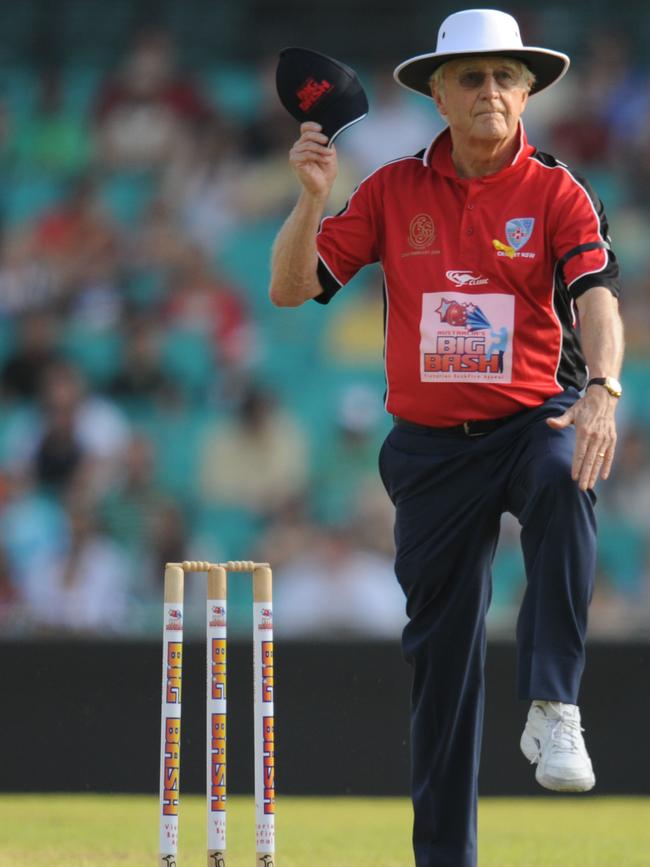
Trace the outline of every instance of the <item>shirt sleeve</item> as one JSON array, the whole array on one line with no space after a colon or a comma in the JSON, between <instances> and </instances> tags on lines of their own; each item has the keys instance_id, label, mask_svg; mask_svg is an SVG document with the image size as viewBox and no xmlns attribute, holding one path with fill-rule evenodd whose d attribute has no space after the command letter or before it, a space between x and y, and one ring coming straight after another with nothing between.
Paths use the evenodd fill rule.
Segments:
<instances>
[{"instance_id":1,"label":"shirt sleeve","mask_svg":"<svg viewBox=\"0 0 650 867\"><path fill-rule=\"evenodd\" d=\"M585 179L567 169L567 183L566 194L560 198L559 216L553 244L556 258L571 296L576 299L590 288L603 285L617 298L620 293L619 271L616 257L612 249L608 225L603 204Z\"/></svg>"},{"instance_id":2,"label":"shirt sleeve","mask_svg":"<svg viewBox=\"0 0 650 867\"><path fill-rule=\"evenodd\" d=\"M374 196L372 183L367 179L356 189L343 209L337 215L324 218L317 236L318 264L318 278L324 291L314 299L318 302L326 305L340 288L348 282L363 266L379 261L379 249L377 227L377 210L373 205Z\"/></svg>"}]
</instances>

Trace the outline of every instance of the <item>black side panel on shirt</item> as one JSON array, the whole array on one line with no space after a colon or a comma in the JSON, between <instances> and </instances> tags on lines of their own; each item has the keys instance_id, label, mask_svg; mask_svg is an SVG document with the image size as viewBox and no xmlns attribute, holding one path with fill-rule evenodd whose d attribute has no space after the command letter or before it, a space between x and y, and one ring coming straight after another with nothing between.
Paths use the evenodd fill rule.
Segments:
<instances>
[{"instance_id":1,"label":"black side panel on shirt","mask_svg":"<svg viewBox=\"0 0 650 867\"><path fill-rule=\"evenodd\" d=\"M554 281L553 306L561 326L562 332L562 348L557 373L558 382L565 389L572 386L581 391L586 384L587 378L586 364L577 331L573 324L574 316L572 306L572 300L562 276L561 268L556 264Z\"/></svg>"},{"instance_id":2,"label":"black side panel on shirt","mask_svg":"<svg viewBox=\"0 0 650 867\"><path fill-rule=\"evenodd\" d=\"M568 172L577 184L582 187L590 199L599 219L600 225L600 233L604 241L598 245L607 250L607 263L604 269L594 274L588 274L574 281L570 289L571 296L575 299L591 288L601 286L608 288L614 297L619 297L620 293L619 270L616 257L611 247L608 223L603 204L585 177L576 172L570 167L558 160L553 155L538 151L531 157L549 168L561 167ZM559 264L563 265L572 257L593 248L597 245L585 244L577 247L565 254Z\"/></svg>"},{"instance_id":3,"label":"black side panel on shirt","mask_svg":"<svg viewBox=\"0 0 650 867\"><path fill-rule=\"evenodd\" d=\"M603 205L586 179L564 164L559 162L551 155L538 151L532 157L549 168L563 167L585 191L591 201L600 221L600 233L604 241L586 243L577 246L564 255L556 264L554 274L553 305L562 329L562 349L557 374L558 382L565 388L573 386L580 390L585 387L587 376L586 365L578 334L574 326L574 314L572 302L589 289L598 286L605 286L616 298L620 294L619 271L617 262L610 243L608 225ZM607 262L604 269L594 274L588 274L575 280L569 290L564 275L563 266L573 257L595 249L607 249Z\"/></svg>"}]
</instances>

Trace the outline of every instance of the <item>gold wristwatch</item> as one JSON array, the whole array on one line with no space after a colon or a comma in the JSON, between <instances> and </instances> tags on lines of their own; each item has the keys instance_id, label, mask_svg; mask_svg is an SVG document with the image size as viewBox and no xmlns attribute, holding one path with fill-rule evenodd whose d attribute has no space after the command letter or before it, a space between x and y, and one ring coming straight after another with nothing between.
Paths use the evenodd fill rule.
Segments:
<instances>
[{"instance_id":1,"label":"gold wristwatch","mask_svg":"<svg viewBox=\"0 0 650 867\"><path fill-rule=\"evenodd\" d=\"M587 390L591 385L599 385L605 388L610 395L616 398L620 398L622 394L622 385L616 378L608 376L606 377L594 377L589 380L586 386Z\"/></svg>"}]
</instances>

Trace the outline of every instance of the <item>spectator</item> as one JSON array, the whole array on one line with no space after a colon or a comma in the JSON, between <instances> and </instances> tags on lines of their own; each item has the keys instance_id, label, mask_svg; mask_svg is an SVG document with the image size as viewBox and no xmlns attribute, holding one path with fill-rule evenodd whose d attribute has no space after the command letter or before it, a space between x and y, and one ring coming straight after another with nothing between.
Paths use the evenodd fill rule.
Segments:
<instances>
[{"instance_id":1,"label":"spectator","mask_svg":"<svg viewBox=\"0 0 650 867\"><path fill-rule=\"evenodd\" d=\"M344 526L324 528L319 538L291 562L275 572L276 585L275 600L278 614L276 622L277 635L287 638L339 638L350 636L398 639L405 624L404 597L395 579L392 559L361 547Z\"/></svg>"},{"instance_id":2,"label":"spectator","mask_svg":"<svg viewBox=\"0 0 650 867\"><path fill-rule=\"evenodd\" d=\"M45 258L33 242L31 232L19 231L12 231L0 238L0 317L11 317L53 306L59 303L60 293L59 286Z\"/></svg>"},{"instance_id":3,"label":"spectator","mask_svg":"<svg viewBox=\"0 0 650 867\"><path fill-rule=\"evenodd\" d=\"M13 141L12 153L19 166L30 171L37 170L54 173L78 174L89 164L92 154L91 144L86 130L80 119L65 111L62 104L62 88L59 70L50 67L42 73L39 82L39 96L36 111L19 121Z\"/></svg>"},{"instance_id":4,"label":"spectator","mask_svg":"<svg viewBox=\"0 0 650 867\"><path fill-rule=\"evenodd\" d=\"M27 615L36 629L44 632L90 634L124 633L128 631L129 619L129 602L132 578L128 561L119 547L99 530L92 501L74 490L65 502L68 530L64 546L58 555L34 560L27 572L23 589Z\"/></svg>"},{"instance_id":5,"label":"spectator","mask_svg":"<svg viewBox=\"0 0 650 867\"><path fill-rule=\"evenodd\" d=\"M146 211L133 239L130 262L131 268L157 274L162 274L179 264L185 255L186 241L177 222L172 206L162 198L156 198L150 204Z\"/></svg>"},{"instance_id":6,"label":"spectator","mask_svg":"<svg viewBox=\"0 0 650 867\"><path fill-rule=\"evenodd\" d=\"M12 580L21 595L24 582L35 561L45 561L48 557L58 555L65 535L65 519L60 503L35 486L35 480L28 470L22 471L14 466L5 475L6 490L0 511L0 548L5 552Z\"/></svg>"},{"instance_id":7,"label":"spectator","mask_svg":"<svg viewBox=\"0 0 650 867\"><path fill-rule=\"evenodd\" d=\"M59 322L51 313L44 310L27 313L18 324L18 334L15 349L3 364L0 376L3 394L10 399L22 401L34 401L38 396L43 375L48 368L62 359L57 346Z\"/></svg>"},{"instance_id":8,"label":"spectator","mask_svg":"<svg viewBox=\"0 0 650 867\"><path fill-rule=\"evenodd\" d=\"M125 328L127 342L124 352L121 365L109 385L108 392L119 402L128 404L129 408L135 410L148 407L165 381L161 365L160 331L158 326L143 315L133 317Z\"/></svg>"},{"instance_id":9,"label":"spectator","mask_svg":"<svg viewBox=\"0 0 650 867\"><path fill-rule=\"evenodd\" d=\"M294 419L278 405L268 392L257 386L251 386L241 401L236 417L209 431L204 440L200 456L199 476L202 494L206 501L245 508L256 514L269 517L304 492L308 478L308 449L305 434Z\"/></svg>"},{"instance_id":10,"label":"spectator","mask_svg":"<svg viewBox=\"0 0 650 867\"><path fill-rule=\"evenodd\" d=\"M212 116L212 109L204 100L195 84L177 70L172 43L168 35L160 31L148 31L138 37L116 77L106 82L98 98L94 114L100 160L105 167L117 169L159 168L176 156L186 147L196 125L206 121Z\"/></svg>"},{"instance_id":11,"label":"spectator","mask_svg":"<svg viewBox=\"0 0 650 867\"><path fill-rule=\"evenodd\" d=\"M240 225L242 218L242 196L241 192L242 176L248 169L248 163L242 159L240 133L237 125L214 121L202 128L185 154L171 165L165 181L166 197L178 214L181 227L185 234L209 255L222 248L229 234Z\"/></svg>"},{"instance_id":12,"label":"spectator","mask_svg":"<svg viewBox=\"0 0 650 867\"><path fill-rule=\"evenodd\" d=\"M166 562L184 559L186 552L185 518L182 510L162 491L155 478L155 457L153 443L144 435L136 434L130 441L118 473L99 503L98 510L102 525L108 534L129 556L132 563L138 562L138 582L134 590L142 598L154 598L158 591Z\"/></svg>"},{"instance_id":13,"label":"spectator","mask_svg":"<svg viewBox=\"0 0 650 867\"><path fill-rule=\"evenodd\" d=\"M359 505L358 495L369 486L377 488L377 454L382 435L380 435L381 403L375 391L361 384L352 384L343 390L339 402L335 429L329 446L319 462L313 487L313 498L318 505L318 516L328 522L349 520ZM382 500L387 501L384 491ZM388 532L392 536L392 525Z\"/></svg>"},{"instance_id":14,"label":"spectator","mask_svg":"<svg viewBox=\"0 0 650 867\"><path fill-rule=\"evenodd\" d=\"M121 459L128 440L128 425L119 410L108 399L87 393L80 372L66 362L49 367L44 378L41 399L41 418L34 428L30 440L21 444L13 459L24 465L34 465L38 481L64 493L79 472L88 470L87 481L95 490L101 490L113 475Z\"/></svg>"},{"instance_id":15,"label":"spectator","mask_svg":"<svg viewBox=\"0 0 650 867\"><path fill-rule=\"evenodd\" d=\"M85 285L94 281L98 274L113 273L119 250L119 238L117 229L102 211L97 198L95 181L89 176L81 176L73 182L67 195L60 204L38 219L33 229L33 253L48 266L58 286L67 294L71 294Z\"/></svg>"},{"instance_id":16,"label":"spectator","mask_svg":"<svg viewBox=\"0 0 650 867\"><path fill-rule=\"evenodd\" d=\"M429 111L424 110L415 102L397 88L391 74L382 71L375 74L372 80L371 99L371 109L363 122L353 125L336 145L339 150L353 159L359 170L360 177L364 177L381 165L393 159L414 154L421 150L424 143L430 142L443 128L440 118Z\"/></svg>"},{"instance_id":17,"label":"spectator","mask_svg":"<svg viewBox=\"0 0 650 867\"><path fill-rule=\"evenodd\" d=\"M163 310L163 318L166 324L182 330L206 335L213 344L216 356L221 363L230 368L246 366L250 358L251 344L251 327L246 310L239 293L222 277L209 267L204 251L199 246L187 245L182 262L174 277L168 299Z\"/></svg>"}]
</instances>

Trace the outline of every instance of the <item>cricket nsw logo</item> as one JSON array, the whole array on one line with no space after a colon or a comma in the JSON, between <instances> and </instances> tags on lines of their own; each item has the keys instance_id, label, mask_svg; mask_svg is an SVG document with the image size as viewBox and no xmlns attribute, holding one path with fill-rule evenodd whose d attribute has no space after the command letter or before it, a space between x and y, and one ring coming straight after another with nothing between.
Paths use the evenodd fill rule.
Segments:
<instances>
[{"instance_id":1,"label":"cricket nsw logo","mask_svg":"<svg viewBox=\"0 0 650 867\"><path fill-rule=\"evenodd\" d=\"M457 286L465 286L484 285L490 281L481 275L474 274L474 272L466 270L450 270L446 272L446 277Z\"/></svg>"},{"instance_id":2,"label":"cricket nsw logo","mask_svg":"<svg viewBox=\"0 0 650 867\"><path fill-rule=\"evenodd\" d=\"M512 247L517 251L521 249L528 241L532 234L535 222L535 218L516 218L508 221L505 228L506 232L506 237Z\"/></svg>"},{"instance_id":3,"label":"cricket nsw logo","mask_svg":"<svg viewBox=\"0 0 650 867\"><path fill-rule=\"evenodd\" d=\"M435 225L430 215L423 213L415 216L411 221L409 228L409 235L408 239L410 246L416 249L421 249L429 246L435 240L436 236Z\"/></svg>"},{"instance_id":4,"label":"cricket nsw logo","mask_svg":"<svg viewBox=\"0 0 650 867\"><path fill-rule=\"evenodd\" d=\"M498 256L512 259L517 258L529 258L534 259L537 255L533 252L521 252L521 249L528 243L533 233L535 223L535 219L530 217L508 219L505 225L505 232L507 244L497 239L492 240L493 246Z\"/></svg>"}]
</instances>

